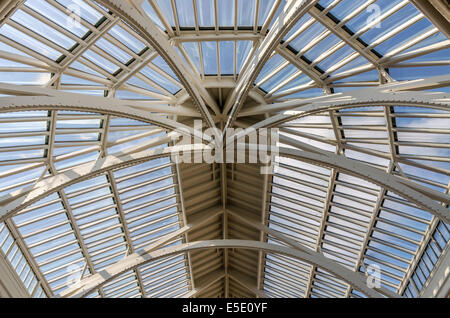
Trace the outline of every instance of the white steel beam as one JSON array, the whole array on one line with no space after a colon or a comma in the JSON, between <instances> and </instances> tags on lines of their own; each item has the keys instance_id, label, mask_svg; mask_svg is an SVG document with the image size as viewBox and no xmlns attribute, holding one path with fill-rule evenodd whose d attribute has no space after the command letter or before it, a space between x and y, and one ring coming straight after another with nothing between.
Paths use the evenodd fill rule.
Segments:
<instances>
[{"instance_id":1,"label":"white steel beam","mask_svg":"<svg viewBox=\"0 0 450 318\"><path fill-rule=\"evenodd\" d=\"M25 1L26 0L4 0L0 5L0 27L21 7Z\"/></svg>"},{"instance_id":2,"label":"white steel beam","mask_svg":"<svg viewBox=\"0 0 450 318\"><path fill-rule=\"evenodd\" d=\"M234 122L253 84L261 70L275 49L280 43L283 38L301 17L319 1L315 0L309 1L303 0L301 1L294 1L288 2L283 10L278 17L268 34L261 43L251 58L245 71L241 73L235 88L229 96L225 104L223 114L225 115L229 114L225 129L231 126Z\"/></svg>"},{"instance_id":3,"label":"white steel beam","mask_svg":"<svg viewBox=\"0 0 450 318\"><path fill-rule=\"evenodd\" d=\"M397 82L393 82L376 87L372 87L340 93L312 98L296 99L278 103L261 105L249 108L241 112L237 117L244 117L264 114L268 112L277 112L289 109L290 113L280 113L256 124L252 127L272 127L283 122L325 111L336 109L357 107L374 106L405 106L437 108L435 109L449 110L450 104L450 94L446 93L431 93L419 92L418 90L444 87L450 85L450 75L443 75L420 80Z\"/></svg>"},{"instance_id":4,"label":"white steel beam","mask_svg":"<svg viewBox=\"0 0 450 318\"><path fill-rule=\"evenodd\" d=\"M147 247L141 249L125 257L128 258L132 255L141 255L150 253L160 248L173 240L201 227L222 214L223 214L223 208L215 207L208 210L199 214L189 223L177 230L163 236L158 239L158 240ZM64 291L55 297L65 297L70 295L79 288L77 287L73 287ZM198 288L190 292L197 293L198 289L201 289L203 284L200 283ZM111 279L108 279L102 283L105 283ZM188 242L183 244L189 244ZM187 250L186 253L190 253Z\"/></svg>"},{"instance_id":5,"label":"white steel beam","mask_svg":"<svg viewBox=\"0 0 450 318\"><path fill-rule=\"evenodd\" d=\"M319 165L334 168L386 188L412 202L435 215L445 222L450 223L450 211L435 201L436 200L450 205L450 196L398 176L391 175L367 164L325 151L282 135L279 141L299 149L283 148L278 149L281 156L297 159ZM14 214L33 203L45 197L70 185L89 179L107 171L133 165L160 157L169 155L176 151L193 152L200 152L211 148L205 145L186 145L146 151L120 156L109 156L91 163L87 163L36 183L32 188L9 195L4 205L0 210L0 221Z\"/></svg>"},{"instance_id":6,"label":"white steel beam","mask_svg":"<svg viewBox=\"0 0 450 318\"><path fill-rule=\"evenodd\" d=\"M209 147L200 144L198 145L176 146L144 151L138 153L128 154L120 156L115 156L111 155L100 159L94 162L87 163L61 173L55 176L37 182L32 188L16 192L17 198L13 195L9 195L8 203L2 206L0 210L0 221L5 219L33 203L51 194L61 190L68 186L99 175L111 170L118 169L131 166L161 157L168 156L176 152L184 152L193 153L200 152Z\"/></svg>"},{"instance_id":7,"label":"white steel beam","mask_svg":"<svg viewBox=\"0 0 450 318\"><path fill-rule=\"evenodd\" d=\"M448 298L450 291L450 246L447 242L447 245L437 262L434 269L420 294L420 298Z\"/></svg>"},{"instance_id":8,"label":"white steel beam","mask_svg":"<svg viewBox=\"0 0 450 318\"><path fill-rule=\"evenodd\" d=\"M167 39L161 32L157 26L146 16L142 15L135 7L126 1L116 0L98 0L99 3L107 7L127 23L144 39L156 50L172 69L193 100L196 107L206 122L209 127L215 127L214 121L201 96L199 89L193 84L193 80L190 75L190 71L185 66L181 58L175 50L169 43ZM210 107L214 107L212 104Z\"/></svg>"},{"instance_id":9,"label":"white steel beam","mask_svg":"<svg viewBox=\"0 0 450 318\"><path fill-rule=\"evenodd\" d=\"M189 134L193 135L194 133L200 136L201 132L196 132L191 128L176 121L164 117L160 115L156 115L146 111L130 107L124 103L105 98L72 94L63 97L33 96L7 97L0 98L0 113L19 111L40 110L72 110L98 113L120 117L133 119L155 125L171 131L177 131L185 135ZM170 106L164 106L170 109Z\"/></svg>"},{"instance_id":10,"label":"white steel beam","mask_svg":"<svg viewBox=\"0 0 450 318\"><path fill-rule=\"evenodd\" d=\"M204 291L206 290L214 284L224 278L224 271L220 269L212 272L199 279L198 286L184 295L183 294L183 298L194 298L198 295L199 295Z\"/></svg>"},{"instance_id":11,"label":"white steel beam","mask_svg":"<svg viewBox=\"0 0 450 318\"><path fill-rule=\"evenodd\" d=\"M286 136L280 136L280 142L300 149L282 148L279 149L280 155L297 159L319 165L337 169L346 173L368 181L390 190L391 191L414 203L421 208L432 213L445 222L450 223L450 211L436 202L436 200L450 205L450 196L432 189L428 188L406 179L389 174L381 170L364 163L346 157L322 150Z\"/></svg>"},{"instance_id":12,"label":"white steel beam","mask_svg":"<svg viewBox=\"0 0 450 318\"><path fill-rule=\"evenodd\" d=\"M255 295L260 298L268 298L268 297L264 291L260 290L255 286L252 285L252 283L246 275L242 274L236 270L233 270L229 272L229 274L230 278L237 282L240 285Z\"/></svg>"},{"instance_id":13,"label":"white steel beam","mask_svg":"<svg viewBox=\"0 0 450 318\"><path fill-rule=\"evenodd\" d=\"M268 208L269 210L268 198L268 194L270 190L271 185L269 184L272 179L272 176L269 177L269 174L265 174L263 181L263 189L261 207L261 224L266 225L268 221L269 217ZM258 290L262 290L263 278L264 267L265 261L265 255L261 250L258 254L258 258L257 279L256 286ZM267 238L266 233L262 230L260 230L260 242L266 242Z\"/></svg>"},{"instance_id":14,"label":"white steel beam","mask_svg":"<svg viewBox=\"0 0 450 318\"><path fill-rule=\"evenodd\" d=\"M30 297L29 293L20 279L16 272L7 259L2 251L0 251L0 298L28 298Z\"/></svg>"},{"instance_id":15,"label":"white steel beam","mask_svg":"<svg viewBox=\"0 0 450 318\"><path fill-rule=\"evenodd\" d=\"M361 43L353 39L351 34L350 34L341 27L342 26L334 21L329 17L327 15L323 14L321 10L315 7L310 10L311 17L313 17L346 43L362 56L363 56L369 61L376 66L378 66L378 62L379 58L377 55L370 51L365 50L365 46Z\"/></svg>"},{"instance_id":16,"label":"white steel beam","mask_svg":"<svg viewBox=\"0 0 450 318\"><path fill-rule=\"evenodd\" d=\"M241 41L245 40L250 41L254 41L259 40L263 37L260 34L248 31L240 31L236 32L232 31L222 31L221 29L220 33L213 31L201 31L197 32L189 31L182 31L181 34L170 38L173 41L177 43L188 42L216 41L234 41L236 40Z\"/></svg>"},{"instance_id":17,"label":"white steel beam","mask_svg":"<svg viewBox=\"0 0 450 318\"><path fill-rule=\"evenodd\" d=\"M322 255L319 251L313 250L303 245L297 241L276 230L272 229L265 225L255 220L248 216L231 211L228 212L237 218L242 222L256 229L263 231L268 234L269 234L283 242L300 251L307 253L319 254ZM398 295L382 287L376 290L389 297L398 297Z\"/></svg>"},{"instance_id":18,"label":"white steel beam","mask_svg":"<svg viewBox=\"0 0 450 318\"><path fill-rule=\"evenodd\" d=\"M448 19L450 16L450 10L448 6L448 1L432 0L410 0L439 30L441 32L450 40L450 22ZM446 2L447 4L443 3Z\"/></svg>"},{"instance_id":19,"label":"white steel beam","mask_svg":"<svg viewBox=\"0 0 450 318\"><path fill-rule=\"evenodd\" d=\"M180 210L179 216L181 219L183 226L188 224L187 219L185 206L184 199L183 189L180 170L179 163L175 163L175 168L171 168L176 171L174 171L176 175L177 192L179 193L179 205L181 212ZM187 254L187 260L189 269L190 285L191 290L195 289L195 284L192 267L191 257L191 253L189 251ZM184 235L184 242L187 243L190 241L186 232Z\"/></svg>"},{"instance_id":20,"label":"white steel beam","mask_svg":"<svg viewBox=\"0 0 450 318\"><path fill-rule=\"evenodd\" d=\"M276 112L284 110L288 110L293 113L281 113L264 120L253 126L254 128L263 127L272 127L283 122L325 111L336 109L344 108L372 106L405 106L437 108L435 109L449 110L450 106L450 94L446 93L437 93L419 92L418 90L444 87L450 85L450 75L443 75L419 80L387 83L378 87L372 87L340 93L312 98L299 99L295 99L284 102L256 106L241 112L237 117L252 116L262 114L269 112Z\"/></svg>"},{"instance_id":21,"label":"white steel beam","mask_svg":"<svg viewBox=\"0 0 450 318\"><path fill-rule=\"evenodd\" d=\"M88 38L78 45L75 50L70 52L72 56L66 56L60 64L60 68L56 74L50 79L46 86L49 87L58 82L62 76L64 72L88 50L92 48L97 41L103 36L112 28L116 25L119 20L119 17L113 17L106 20L97 28L90 34Z\"/></svg>"},{"instance_id":22,"label":"white steel beam","mask_svg":"<svg viewBox=\"0 0 450 318\"><path fill-rule=\"evenodd\" d=\"M113 173L110 169L107 174L107 177L116 206L116 209L119 216L120 222L122 224L122 228L128 248L130 254L135 252L133 245L126 218L122 203L120 199L119 190L118 192L117 184ZM137 280L138 282L140 291L143 298L147 298L147 297L144 285L142 281L142 276L140 271L137 268L135 271Z\"/></svg>"}]
</instances>

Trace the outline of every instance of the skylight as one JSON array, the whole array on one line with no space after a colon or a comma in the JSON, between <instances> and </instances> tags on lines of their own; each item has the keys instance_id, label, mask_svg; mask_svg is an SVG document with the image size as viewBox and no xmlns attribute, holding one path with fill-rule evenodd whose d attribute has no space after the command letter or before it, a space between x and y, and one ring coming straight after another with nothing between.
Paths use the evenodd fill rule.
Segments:
<instances>
[{"instance_id":1,"label":"skylight","mask_svg":"<svg viewBox=\"0 0 450 318\"><path fill-rule=\"evenodd\" d=\"M0 256L29 297L79 296L92 298L173 297L262 297L359 298L427 295L449 247L448 209L450 185L449 32L444 18L435 17L413 0L314 0L308 1L270 0L42 0L6 1L0 12L0 226ZM279 140L273 165L268 168L261 163L178 162L172 150L193 135L210 133L209 127L249 134L253 128L277 129ZM380 270L380 287L369 290L359 282L373 265ZM288 254L286 250L297 250L325 261L319 264ZM207 142L192 138L197 147L207 147ZM103 275L111 269L119 271L114 276ZM236 241L250 246L236 248ZM138 263L124 265L131 258ZM223 241L231 246L217 247Z\"/></svg>"}]
</instances>

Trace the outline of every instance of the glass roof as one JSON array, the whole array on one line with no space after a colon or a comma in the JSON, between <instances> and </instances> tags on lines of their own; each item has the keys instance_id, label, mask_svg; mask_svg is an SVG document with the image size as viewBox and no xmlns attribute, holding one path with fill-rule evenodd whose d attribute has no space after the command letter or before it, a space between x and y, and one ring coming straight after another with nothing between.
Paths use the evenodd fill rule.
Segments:
<instances>
[{"instance_id":1,"label":"glass roof","mask_svg":"<svg viewBox=\"0 0 450 318\"><path fill-rule=\"evenodd\" d=\"M450 110L447 97L445 106L397 103L362 104L328 108L303 117L298 105L315 105L363 93L376 95L380 85L433 78L445 78L440 85L414 87L410 92L449 93L450 39L425 13L408 0L318 0L286 30L272 27L292 9L292 0L153 0L131 1L146 21L170 50L167 55L127 18L108 6L111 1L77 0L27 0L18 6L5 5L0 14L0 191L2 205L46 180L111 156L125 156L175 145L173 131L141 116L153 116L189 126L202 117L192 92L196 92L218 128L225 125L230 108L245 94L234 127L245 128L285 114L300 114L276 125L281 134L319 150L341 155L448 197L450 181ZM178 164L168 155L106 170L53 192L0 222L0 252L9 262L31 297L57 297L72 286L170 235L175 236L157 247L172 247L194 241L229 238L255 240L283 246L290 245L278 237L245 227L232 217L226 226L226 206L250 212L265 225L355 273L365 273L368 266L377 265L381 270L381 287L405 297L420 297L441 255L448 250L450 226L430 211L384 187L358 176L313 162L279 156L277 172L263 180L254 167L235 164ZM184 253L151 261L128 270L89 293L86 297L182 297L189 295L212 297L255 297L254 288L269 297L365 297L369 296L324 268L274 253L242 253L232 250ZM222 205L222 216L187 234L176 235L196 217ZM61 98L64 102L8 109L5 103L28 96ZM109 102L107 113L98 107L70 106L71 102L92 99L91 104ZM201 289L197 283L224 266L226 273ZM240 279L226 272L230 268L246 276L253 286L243 286ZM265 44L277 34L283 34L266 55L262 54ZM239 85L253 75L249 92L242 94ZM432 199L448 210L448 201Z\"/></svg>"}]
</instances>

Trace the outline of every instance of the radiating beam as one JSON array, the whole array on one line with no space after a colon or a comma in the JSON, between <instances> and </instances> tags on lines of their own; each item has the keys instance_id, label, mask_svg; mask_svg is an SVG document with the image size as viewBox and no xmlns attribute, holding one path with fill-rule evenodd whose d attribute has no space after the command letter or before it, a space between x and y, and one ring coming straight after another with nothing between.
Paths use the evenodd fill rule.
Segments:
<instances>
[{"instance_id":1,"label":"radiating beam","mask_svg":"<svg viewBox=\"0 0 450 318\"><path fill-rule=\"evenodd\" d=\"M296 147L298 149L284 148L278 148L279 156L297 159L317 165L331 167L368 181L390 190L438 217L445 222L450 223L450 211L435 201L439 201L450 205L450 196L398 176L392 175L364 163L311 146L286 136L280 136L280 142ZM164 156L167 156L177 151L192 152L201 152L211 147L204 145L187 145L170 147L162 149L150 150L122 156L109 156L92 163L87 163L37 183L24 194L20 193L9 198L6 203L0 210L0 221L47 196L68 186L94 177L112 169L117 169L126 166L130 166ZM248 145L253 149L256 145Z\"/></svg>"},{"instance_id":2,"label":"radiating beam","mask_svg":"<svg viewBox=\"0 0 450 318\"><path fill-rule=\"evenodd\" d=\"M311 249L303 245L299 242L286 236L285 234L273 229L272 229L265 225L252 218L247 214L239 214L230 210L231 211L227 211L242 222L256 229L264 232L272 236L298 250L306 253L321 254L317 251ZM398 295L388 290L383 287L381 287L376 290L389 297L398 297Z\"/></svg>"},{"instance_id":3,"label":"radiating beam","mask_svg":"<svg viewBox=\"0 0 450 318\"><path fill-rule=\"evenodd\" d=\"M268 221L269 217L269 213L268 212L269 208L268 199L268 194L270 190L271 186L269 184L273 178L269 174L265 174L263 178L262 194L261 211L261 224L266 225ZM258 259L257 278L256 286L259 290L262 288L263 276L265 260L265 255L261 250L258 254ZM266 233L262 230L260 230L260 241L264 243L267 239Z\"/></svg>"},{"instance_id":4,"label":"radiating beam","mask_svg":"<svg viewBox=\"0 0 450 318\"><path fill-rule=\"evenodd\" d=\"M218 269L200 278L196 288L195 288L184 295L183 294L183 298L193 298L205 291L215 283L224 278L224 271L220 269Z\"/></svg>"},{"instance_id":5,"label":"radiating beam","mask_svg":"<svg viewBox=\"0 0 450 318\"><path fill-rule=\"evenodd\" d=\"M450 75L443 75L429 78L409 81L397 82L393 82L375 87L353 90L348 92L303 99L295 99L284 102L256 106L245 110L238 114L238 117L242 117L258 115L270 112L276 112L287 110L297 113L280 113L256 124L252 128L267 127L272 127L284 122L298 118L329 110L355 107L378 106L401 106L426 107L446 110L450 109L450 93L420 92L416 90L445 87L450 85Z\"/></svg>"},{"instance_id":6,"label":"radiating beam","mask_svg":"<svg viewBox=\"0 0 450 318\"><path fill-rule=\"evenodd\" d=\"M223 114L225 115L229 114L225 129L231 126L234 122L238 113L243 105L254 82L265 64L277 46L279 45L283 38L301 17L319 1L313 0L309 1L303 0L301 1L292 1L287 3L285 7L276 20L268 34L260 44L252 57L248 66L241 74L235 88L229 96L225 104Z\"/></svg>"},{"instance_id":7,"label":"radiating beam","mask_svg":"<svg viewBox=\"0 0 450 318\"><path fill-rule=\"evenodd\" d=\"M435 0L429 1L431 0L410 0L433 24L435 26L450 40L450 22L447 17L450 17L450 11L448 5L448 1ZM434 5L435 2L438 6L438 7Z\"/></svg>"},{"instance_id":8,"label":"radiating beam","mask_svg":"<svg viewBox=\"0 0 450 318\"><path fill-rule=\"evenodd\" d=\"M202 213L198 213L195 218L192 219L191 222L180 228L172 232L161 237L155 242L146 247L139 250L127 256L123 259L117 262L124 261L133 255L134 256L145 255L159 249L163 246L177 238L183 235L199 228L221 215L223 213L223 209L219 207L214 207ZM72 296L73 293L81 287L83 286L83 281L73 287L69 288L65 290L60 294L55 297L63 297ZM113 278L106 279L102 283L102 285Z\"/></svg>"},{"instance_id":9,"label":"radiating beam","mask_svg":"<svg viewBox=\"0 0 450 318\"><path fill-rule=\"evenodd\" d=\"M0 5L0 27L21 7L25 1L26 0L4 0Z\"/></svg>"},{"instance_id":10,"label":"radiating beam","mask_svg":"<svg viewBox=\"0 0 450 318\"><path fill-rule=\"evenodd\" d=\"M406 179L393 175L362 162L329 152L320 149L286 136L280 136L280 142L297 148L299 149L283 148L279 149L280 155L312 163L313 164L337 169L346 173L386 188L408 200L423 209L435 215L445 222L450 223L450 211L435 201L439 201L450 205L450 196L430 188L425 187Z\"/></svg>"},{"instance_id":11,"label":"radiating beam","mask_svg":"<svg viewBox=\"0 0 450 318\"><path fill-rule=\"evenodd\" d=\"M421 185L408 179L394 175L389 174L368 164L323 150L284 135L279 136L280 143L295 147L296 149L280 147L276 149L278 156L290 158L311 163L315 165L324 166L341 171L385 188L417 205L419 207L433 214L445 222L450 223L450 210L439 204L438 201L450 205L450 195L442 193L433 189ZM247 145L241 145L237 144L237 151L244 149L254 151L258 151L258 146L253 144ZM227 140L227 144L233 141L231 137ZM238 137L245 135L245 131L241 134L237 134Z\"/></svg>"},{"instance_id":12,"label":"radiating beam","mask_svg":"<svg viewBox=\"0 0 450 318\"><path fill-rule=\"evenodd\" d=\"M202 133L178 122L150 112L126 106L126 103L116 102L114 100L100 97L96 98L90 98L93 96L86 96L74 94L62 96L32 96L0 97L0 113L23 111L42 110L70 110L99 113L106 115L111 115L124 118L128 118L152 124L170 130L178 131L184 135L188 134L193 135L195 134L200 137ZM171 106L165 106L169 109Z\"/></svg>"},{"instance_id":13,"label":"radiating beam","mask_svg":"<svg viewBox=\"0 0 450 318\"><path fill-rule=\"evenodd\" d=\"M322 14L322 11L316 7L313 7L310 12L311 16L315 18L315 19L326 27L338 37L341 39L362 56L366 58L369 61L376 66L378 66L379 57L371 51L365 50L365 45L353 39L351 34L346 31L336 22L327 15Z\"/></svg>"},{"instance_id":14,"label":"radiating beam","mask_svg":"<svg viewBox=\"0 0 450 318\"><path fill-rule=\"evenodd\" d=\"M51 194L63 189L69 186L102 174L108 171L131 166L158 158L171 155L176 152L182 152L194 153L201 152L207 148L207 146L200 144L194 145L176 146L143 151L138 153L128 154L120 156L120 153L114 156L112 155L105 157L94 162L90 162L76 167L49 178L37 182L32 188L28 189L24 193L19 190L17 194L8 199L8 203L4 205L0 208L0 222L18 212L28 206Z\"/></svg>"},{"instance_id":15,"label":"radiating beam","mask_svg":"<svg viewBox=\"0 0 450 318\"><path fill-rule=\"evenodd\" d=\"M120 0L98 0L98 2L106 7L119 16L135 30L138 34L154 48L172 69L182 84L193 100L194 104L201 114L209 127L215 127L214 121L202 98L198 88L192 84L193 80L189 77L190 72L184 64L181 58L175 50L169 43L167 39L149 17L144 15L128 2Z\"/></svg>"},{"instance_id":16,"label":"radiating beam","mask_svg":"<svg viewBox=\"0 0 450 318\"><path fill-rule=\"evenodd\" d=\"M252 293L261 298L268 298L268 297L264 291L260 290L255 286L253 286L253 284L246 275L241 274L241 273L236 270L233 270L229 272L229 276L240 285Z\"/></svg>"}]
</instances>

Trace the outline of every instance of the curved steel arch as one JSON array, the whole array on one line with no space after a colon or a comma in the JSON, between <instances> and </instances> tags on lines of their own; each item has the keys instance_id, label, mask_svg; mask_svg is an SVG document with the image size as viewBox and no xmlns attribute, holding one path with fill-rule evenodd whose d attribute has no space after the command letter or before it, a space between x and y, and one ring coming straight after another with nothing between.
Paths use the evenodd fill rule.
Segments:
<instances>
[{"instance_id":1,"label":"curved steel arch","mask_svg":"<svg viewBox=\"0 0 450 318\"><path fill-rule=\"evenodd\" d=\"M241 74L235 88L232 92L224 107L224 115L230 112L225 128L230 127L233 123L258 75L269 58L274 51L277 45L279 45L283 38L301 17L309 11L319 0L308 1L310 0L303 0L301 1L293 1L286 5L286 9L281 12L271 29L260 45L252 57L245 72Z\"/></svg>"},{"instance_id":2,"label":"curved steel arch","mask_svg":"<svg viewBox=\"0 0 450 318\"><path fill-rule=\"evenodd\" d=\"M18 212L24 208L42 199L51 194L61 190L71 185L97 176L110 170L124 168L155 159L173 154L182 151L192 153L200 152L209 147L202 144L197 145L193 145L175 146L144 151L137 153L120 156L115 156L111 155L95 161L84 164L38 182L31 188L24 191L20 190L12 197L6 198L7 203L0 208L0 221L2 221Z\"/></svg>"},{"instance_id":3,"label":"curved steel arch","mask_svg":"<svg viewBox=\"0 0 450 318\"><path fill-rule=\"evenodd\" d=\"M282 113L268 118L251 126L252 128L275 127L280 124L288 122L292 120L332 110L337 110L349 108L383 106L397 106L420 107L446 110L450 112L450 94L438 93L437 94L413 92L379 92L373 95L368 94L348 95L339 95L329 99L332 100L313 102L315 101L306 102L298 101L300 105L295 105L288 111L297 111L300 113L287 115ZM270 109L270 105L264 105L266 112ZM289 101L288 103L296 104L296 101Z\"/></svg>"},{"instance_id":4,"label":"curved steel arch","mask_svg":"<svg viewBox=\"0 0 450 318\"><path fill-rule=\"evenodd\" d=\"M197 88L193 85L188 77L189 72L184 65L181 58L163 35L159 28L149 18L144 17L136 8L127 1L119 0L99 0L98 2L108 8L123 19L127 23L144 39L149 43L168 64L177 76L188 93L192 98L196 107L202 115L209 127L215 127L214 121L205 104Z\"/></svg>"},{"instance_id":5,"label":"curved steel arch","mask_svg":"<svg viewBox=\"0 0 450 318\"><path fill-rule=\"evenodd\" d=\"M368 181L377 185L385 188L401 196L425 210L433 214L446 223L450 223L450 210L439 204L435 200L441 201L450 205L450 196L422 186L418 185L413 182L388 173L364 163L339 155L330 152L320 151L314 147L310 147L314 150L303 150L288 148L279 148L280 155L322 166L329 168L335 168L348 174ZM296 147L303 147L307 144L300 143L296 140L288 137L283 136L283 142Z\"/></svg>"},{"instance_id":6,"label":"curved steel arch","mask_svg":"<svg viewBox=\"0 0 450 318\"><path fill-rule=\"evenodd\" d=\"M438 217L445 222L450 223L450 211L433 200L450 203L450 196L416 184L408 180L387 173L364 163L313 147L288 137L282 136L282 142L298 148L299 149L279 148L279 155L309 162L314 164L344 171L349 174L369 181L380 186L385 187L391 191L407 199ZM108 156L95 162L82 165L41 181L37 183L25 193L20 193L8 198L6 204L0 208L0 222L35 202L70 185L89 179L109 170L130 166L179 151L188 152L200 152L211 147L204 145L184 145L152 150L121 156Z\"/></svg>"},{"instance_id":7,"label":"curved steel arch","mask_svg":"<svg viewBox=\"0 0 450 318\"><path fill-rule=\"evenodd\" d=\"M444 87L450 85L450 75L442 75L419 80L392 82L376 87L371 87L362 89L358 89L346 92L302 99L294 99L282 102L271 104L265 104L249 108L239 113L238 117L258 115L270 112L282 111L287 110L304 111L307 106L325 108L338 107L347 105L356 107L360 107L368 104L376 106L380 106L384 103L389 106L402 104L405 106L421 106L447 110L450 102L450 95L446 93L418 92L417 90L423 90Z\"/></svg>"},{"instance_id":8,"label":"curved steel arch","mask_svg":"<svg viewBox=\"0 0 450 318\"><path fill-rule=\"evenodd\" d=\"M325 257L323 254L313 251L307 253L291 247L266 243L258 241L242 240L225 239L223 240L215 240L191 242L160 249L148 252L142 250L128 256L114 264L95 274L82 280L76 287L67 289L58 296L63 297L83 297L94 291L97 288L126 272L130 270L154 260L173 255L181 254L186 252L205 249L238 248L264 251L269 253L282 254L306 262L324 269L346 282L369 297L376 298L382 297L383 289L376 288L372 289L367 286L365 277L361 273L353 272L346 268Z\"/></svg>"},{"instance_id":9,"label":"curved steel arch","mask_svg":"<svg viewBox=\"0 0 450 318\"><path fill-rule=\"evenodd\" d=\"M5 97L0 98L0 113L9 112L37 110L70 110L92 112L132 119L153 124L162 128L179 132L184 135L194 135L200 138L203 136L202 132L196 130L188 126L162 116L116 103L105 98L91 98L91 96L86 96L73 94L66 95L48 96L27 96Z\"/></svg>"}]
</instances>

